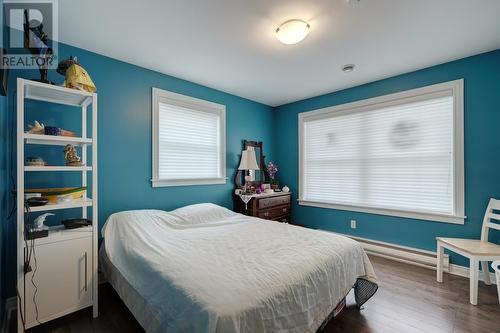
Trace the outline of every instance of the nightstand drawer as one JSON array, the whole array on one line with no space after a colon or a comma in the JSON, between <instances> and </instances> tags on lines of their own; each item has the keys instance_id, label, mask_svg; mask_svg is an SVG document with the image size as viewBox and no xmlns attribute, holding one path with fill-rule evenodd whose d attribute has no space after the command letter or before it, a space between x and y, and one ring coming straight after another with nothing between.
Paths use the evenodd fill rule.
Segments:
<instances>
[{"instance_id":1,"label":"nightstand drawer","mask_svg":"<svg viewBox=\"0 0 500 333\"><path fill-rule=\"evenodd\" d=\"M289 223L291 218L291 197L292 193L288 192L286 193L280 192L278 193L259 195L254 196L248 203L247 208L241 199L241 197L237 195L233 195L233 202L234 210L239 213L264 219Z\"/></svg>"},{"instance_id":2,"label":"nightstand drawer","mask_svg":"<svg viewBox=\"0 0 500 333\"><path fill-rule=\"evenodd\" d=\"M289 205L290 201L290 195L281 195L283 196L279 196L267 198L263 198L258 200L258 209L263 209L284 205Z\"/></svg>"},{"instance_id":3,"label":"nightstand drawer","mask_svg":"<svg viewBox=\"0 0 500 333\"><path fill-rule=\"evenodd\" d=\"M284 216L282 216L275 218L271 219L274 221L276 221L284 223L289 223L290 221L290 216L288 215Z\"/></svg>"},{"instance_id":4,"label":"nightstand drawer","mask_svg":"<svg viewBox=\"0 0 500 333\"><path fill-rule=\"evenodd\" d=\"M263 210L259 210L256 215L260 218L268 219L272 219L277 217L279 216L288 215L290 211L290 209L288 206L276 207L268 209Z\"/></svg>"}]
</instances>

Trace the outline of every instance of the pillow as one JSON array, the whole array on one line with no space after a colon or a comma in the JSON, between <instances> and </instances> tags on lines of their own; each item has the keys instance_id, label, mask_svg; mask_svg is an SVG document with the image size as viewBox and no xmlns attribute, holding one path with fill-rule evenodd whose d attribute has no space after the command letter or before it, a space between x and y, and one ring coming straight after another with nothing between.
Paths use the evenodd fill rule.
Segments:
<instances>
[{"instance_id":1,"label":"pillow","mask_svg":"<svg viewBox=\"0 0 500 333\"><path fill-rule=\"evenodd\" d=\"M170 213L175 216L183 219L186 224L196 224L216 222L220 222L228 218L236 216L238 214L226 208L210 203L203 203L199 204L189 205L175 210Z\"/></svg>"}]
</instances>

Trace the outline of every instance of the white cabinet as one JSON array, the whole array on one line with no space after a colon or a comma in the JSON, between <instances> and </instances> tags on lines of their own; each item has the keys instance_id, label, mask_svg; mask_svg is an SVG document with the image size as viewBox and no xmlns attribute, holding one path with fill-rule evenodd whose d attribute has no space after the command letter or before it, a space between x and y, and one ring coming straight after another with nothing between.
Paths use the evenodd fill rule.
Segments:
<instances>
[{"instance_id":1,"label":"white cabinet","mask_svg":"<svg viewBox=\"0 0 500 333\"><path fill-rule=\"evenodd\" d=\"M59 230L51 231L49 237L41 239L35 241L34 250L31 261L32 271L25 275L26 299L26 328L32 327L55 318L92 305L92 289L93 285L92 276L92 227L80 229L69 230ZM36 316L35 302L38 310L38 322ZM31 246L28 241L28 250ZM36 255L36 264L34 259ZM35 294L35 285L37 289Z\"/></svg>"}]
</instances>

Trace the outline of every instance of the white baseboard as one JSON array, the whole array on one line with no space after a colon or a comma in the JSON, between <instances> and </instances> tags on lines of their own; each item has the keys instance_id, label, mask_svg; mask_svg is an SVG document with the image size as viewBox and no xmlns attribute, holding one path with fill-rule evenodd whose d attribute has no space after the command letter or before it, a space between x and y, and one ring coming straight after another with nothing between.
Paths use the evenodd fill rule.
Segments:
<instances>
[{"instance_id":1,"label":"white baseboard","mask_svg":"<svg viewBox=\"0 0 500 333\"><path fill-rule=\"evenodd\" d=\"M436 270L437 262L437 253L432 251L423 250L374 240L344 234L336 233L337 234L353 239L359 242L363 247L366 253L372 255L409 264ZM469 267L467 267L449 263L449 255L444 254L444 271L454 275L469 278ZM495 273L490 273L490 281L495 284L496 278ZM480 281L484 281L484 273L480 271L479 276Z\"/></svg>"},{"instance_id":2,"label":"white baseboard","mask_svg":"<svg viewBox=\"0 0 500 333\"><path fill-rule=\"evenodd\" d=\"M470 274L470 272L469 267L462 266L453 264L451 264L449 273L455 275L464 277L469 278ZM492 284L496 284L496 274L492 272L490 272L490 280ZM479 274L479 279L484 282L484 274L481 270Z\"/></svg>"}]
</instances>

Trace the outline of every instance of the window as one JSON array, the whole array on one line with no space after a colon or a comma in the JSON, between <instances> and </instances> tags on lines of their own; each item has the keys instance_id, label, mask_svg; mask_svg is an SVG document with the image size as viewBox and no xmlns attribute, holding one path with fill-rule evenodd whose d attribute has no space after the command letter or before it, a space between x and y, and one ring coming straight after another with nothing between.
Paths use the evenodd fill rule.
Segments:
<instances>
[{"instance_id":1,"label":"window","mask_svg":"<svg viewBox=\"0 0 500 333\"><path fill-rule=\"evenodd\" d=\"M334 107L299 114L300 159L299 168L299 204L304 205L364 212L462 224L464 223L463 138L463 79L450 82Z\"/></svg>"},{"instance_id":2,"label":"window","mask_svg":"<svg viewBox=\"0 0 500 333\"><path fill-rule=\"evenodd\" d=\"M225 106L202 100L158 89L153 87L152 98L152 134L153 157L152 170L153 177L152 182L152 187L167 186L222 184L226 183L225 140Z\"/></svg>"}]
</instances>

